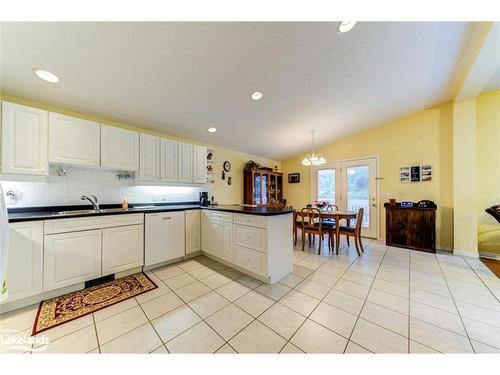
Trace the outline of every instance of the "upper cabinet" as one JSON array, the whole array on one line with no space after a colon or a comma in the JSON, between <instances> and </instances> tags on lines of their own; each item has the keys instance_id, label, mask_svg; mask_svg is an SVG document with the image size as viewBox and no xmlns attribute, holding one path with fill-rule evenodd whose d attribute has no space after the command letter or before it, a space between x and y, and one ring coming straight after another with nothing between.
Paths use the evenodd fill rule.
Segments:
<instances>
[{"instance_id":1,"label":"upper cabinet","mask_svg":"<svg viewBox=\"0 0 500 375\"><path fill-rule=\"evenodd\" d=\"M2 124L1 139L2 143L1 160L1 170L3 173L41 175L48 175L48 170L47 153L48 141L47 137L48 131L48 112L34 108L3 101L2 104Z\"/></svg>"},{"instance_id":2,"label":"upper cabinet","mask_svg":"<svg viewBox=\"0 0 500 375\"><path fill-rule=\"evenodd\" d=\"M137 132L110 126L105 125L101 125L101 166L106 168L130 171L135 171L139 170L139 133Z\"/></svg>"},{"instance_id":3,"label":"upper cabinet","mask_svg":"<svg viewBox=\"0 0 500 375\"><path fill-rule=\"evenodd\" d=\"M90 121L75 118L55 113L49 113L49 150L48 155L49 163L57 163L84 166L91 166L98 167L100 164L100 124Z\"/></svg>"},{"instance_id":4,"label":"upper cabinet","mask_svg":"<svg viewBox=\"0 0 500 375\"><path fill-rule=\"evenodd\" d=\"M144 181L159 181L160 177L160 138L156 136L153 136L141 133L140 136L140 159L139 180Z\"/></svg>"},{"instance_id":5,"label":"upper cabinet","mask_svg":"<svg viewBox=\"0 0 500 375\"><path fill-rule=\"evenodd\" d=\"M161 161L160 163L161 167L160 180L168 182L176 182L178 178L177 152L178 146L178 142L173 140L162 138L161 141Z\"/></svg>"},{"instance_id":6,"label":"upper cabinet","mask_svg":"<svg viewBox=\"0 0 500 375\"><path fill-rule=\"evenodd\" d=\"M187 182L192 183L194 179L193 176L193 144L178 142L178 182Z\"/></svg>"},{"instance_id":7,"label":"upper cabinet","mask_svg":"<svg viewBox=\"0 0 500 375\"><path fill-rule=\"evenodd\" d=\"M194 145L193 158L193 182L198 183L207 183L207 148L202 146Z\"/></svg>"}]
</instances>

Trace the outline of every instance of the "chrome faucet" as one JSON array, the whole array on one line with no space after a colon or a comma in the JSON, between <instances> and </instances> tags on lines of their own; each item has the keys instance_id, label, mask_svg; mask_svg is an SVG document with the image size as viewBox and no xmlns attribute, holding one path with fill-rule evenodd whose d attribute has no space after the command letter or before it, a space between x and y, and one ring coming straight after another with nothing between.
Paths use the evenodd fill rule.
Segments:
<instances>
[{"instance_id":1,"label":"chrome faucet","mask_svg":"<svg viewBox=\"0 0 500 375\"><path fill-rule=\"evenodd\" d=\"M97 197L94 195L90 195L90 197L85 195L82 195L81 198L81 200L88 200L92 205L94 209L98 211L99 209L99 205ZM92 197L93 199L89 198Z\"/></svg>"}]
</instances>

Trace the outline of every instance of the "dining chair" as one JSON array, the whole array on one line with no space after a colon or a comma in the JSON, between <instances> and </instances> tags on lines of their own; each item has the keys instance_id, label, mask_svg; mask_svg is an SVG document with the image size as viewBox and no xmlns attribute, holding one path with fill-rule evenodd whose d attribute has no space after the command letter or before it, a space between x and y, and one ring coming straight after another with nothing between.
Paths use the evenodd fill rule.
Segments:
<instances>
[{"instance_id":1,"label":"dining chair","mask_svg":"<svg viewBox=\"0 0 500 375\"><path fill-rule=\"evenodd\" d=\"M360 208L356 217L356 222L354 227L348 226L340 226L339 228L340 234L343 234L347 236L348 244L349 246L349 237L354 237L355 244L358 255L361 255L360 250L364 253L364 249L361 241L361 237L362 221L364 212L364 208Z\"/></svg>"},{"instance_id":2,"label":"dining chair","mask_svg":"<svg viewBox=\"0 0 500 375\"><path fill-rule=\"evenodd\" d=\"M329 240L328 244L329 250L331 250L332 238L332 227L327 225L323 225L323 221L320 210L313 208L303 208L300 213L302 234L302 251L304 251L305 239L306 233L313 236L318 235L318 254L322 253L321 252L321 247L324 233L329 235Z\"/></svg>"}]
</instances>

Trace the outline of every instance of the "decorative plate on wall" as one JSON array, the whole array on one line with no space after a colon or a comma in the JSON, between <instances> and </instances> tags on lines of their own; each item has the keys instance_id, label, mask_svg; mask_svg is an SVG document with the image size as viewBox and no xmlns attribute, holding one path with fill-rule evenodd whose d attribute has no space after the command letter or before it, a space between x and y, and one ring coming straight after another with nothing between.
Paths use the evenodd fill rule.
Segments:
<instances>
[{"instance_id":1,"label":"decorative plate on wall","mask_svg":"<svg viewBox=\"0 0 500 375\"><path fill-rule=\"evenodd\" d=\"M223 168L225 172L229 172L231 168L231 165L229 161L225 161L223 164Z\"/></svg>"}]
</instances>

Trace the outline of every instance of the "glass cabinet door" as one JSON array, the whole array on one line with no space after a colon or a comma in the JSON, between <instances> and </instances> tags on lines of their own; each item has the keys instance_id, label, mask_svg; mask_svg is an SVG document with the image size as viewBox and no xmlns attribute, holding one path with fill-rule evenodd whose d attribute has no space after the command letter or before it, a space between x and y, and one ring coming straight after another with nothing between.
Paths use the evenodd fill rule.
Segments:
<instances>
[{"instance_id":1,"label":"glass cabinet door","mask_svg":"<svg viewBox=\"0 0 500 375\"><path fill-rule=\"evenodd\" d=\"M267 205L269 202L269 197L268 195L269 191L268 187L269 179L269 175L265 174L261 174L261 205Z\"/></svg>"},{"instance_id":2,"label":"glass cabinet door","mask_svg":"<svg viewBox=\"0 0 500 375\"><path fill-rule=\"evenodd\" d=\"M261 205L261 174L259 173L254 173L253 177L254 181L254 189L253 204Z\"/></svg>"}]
</instances>

